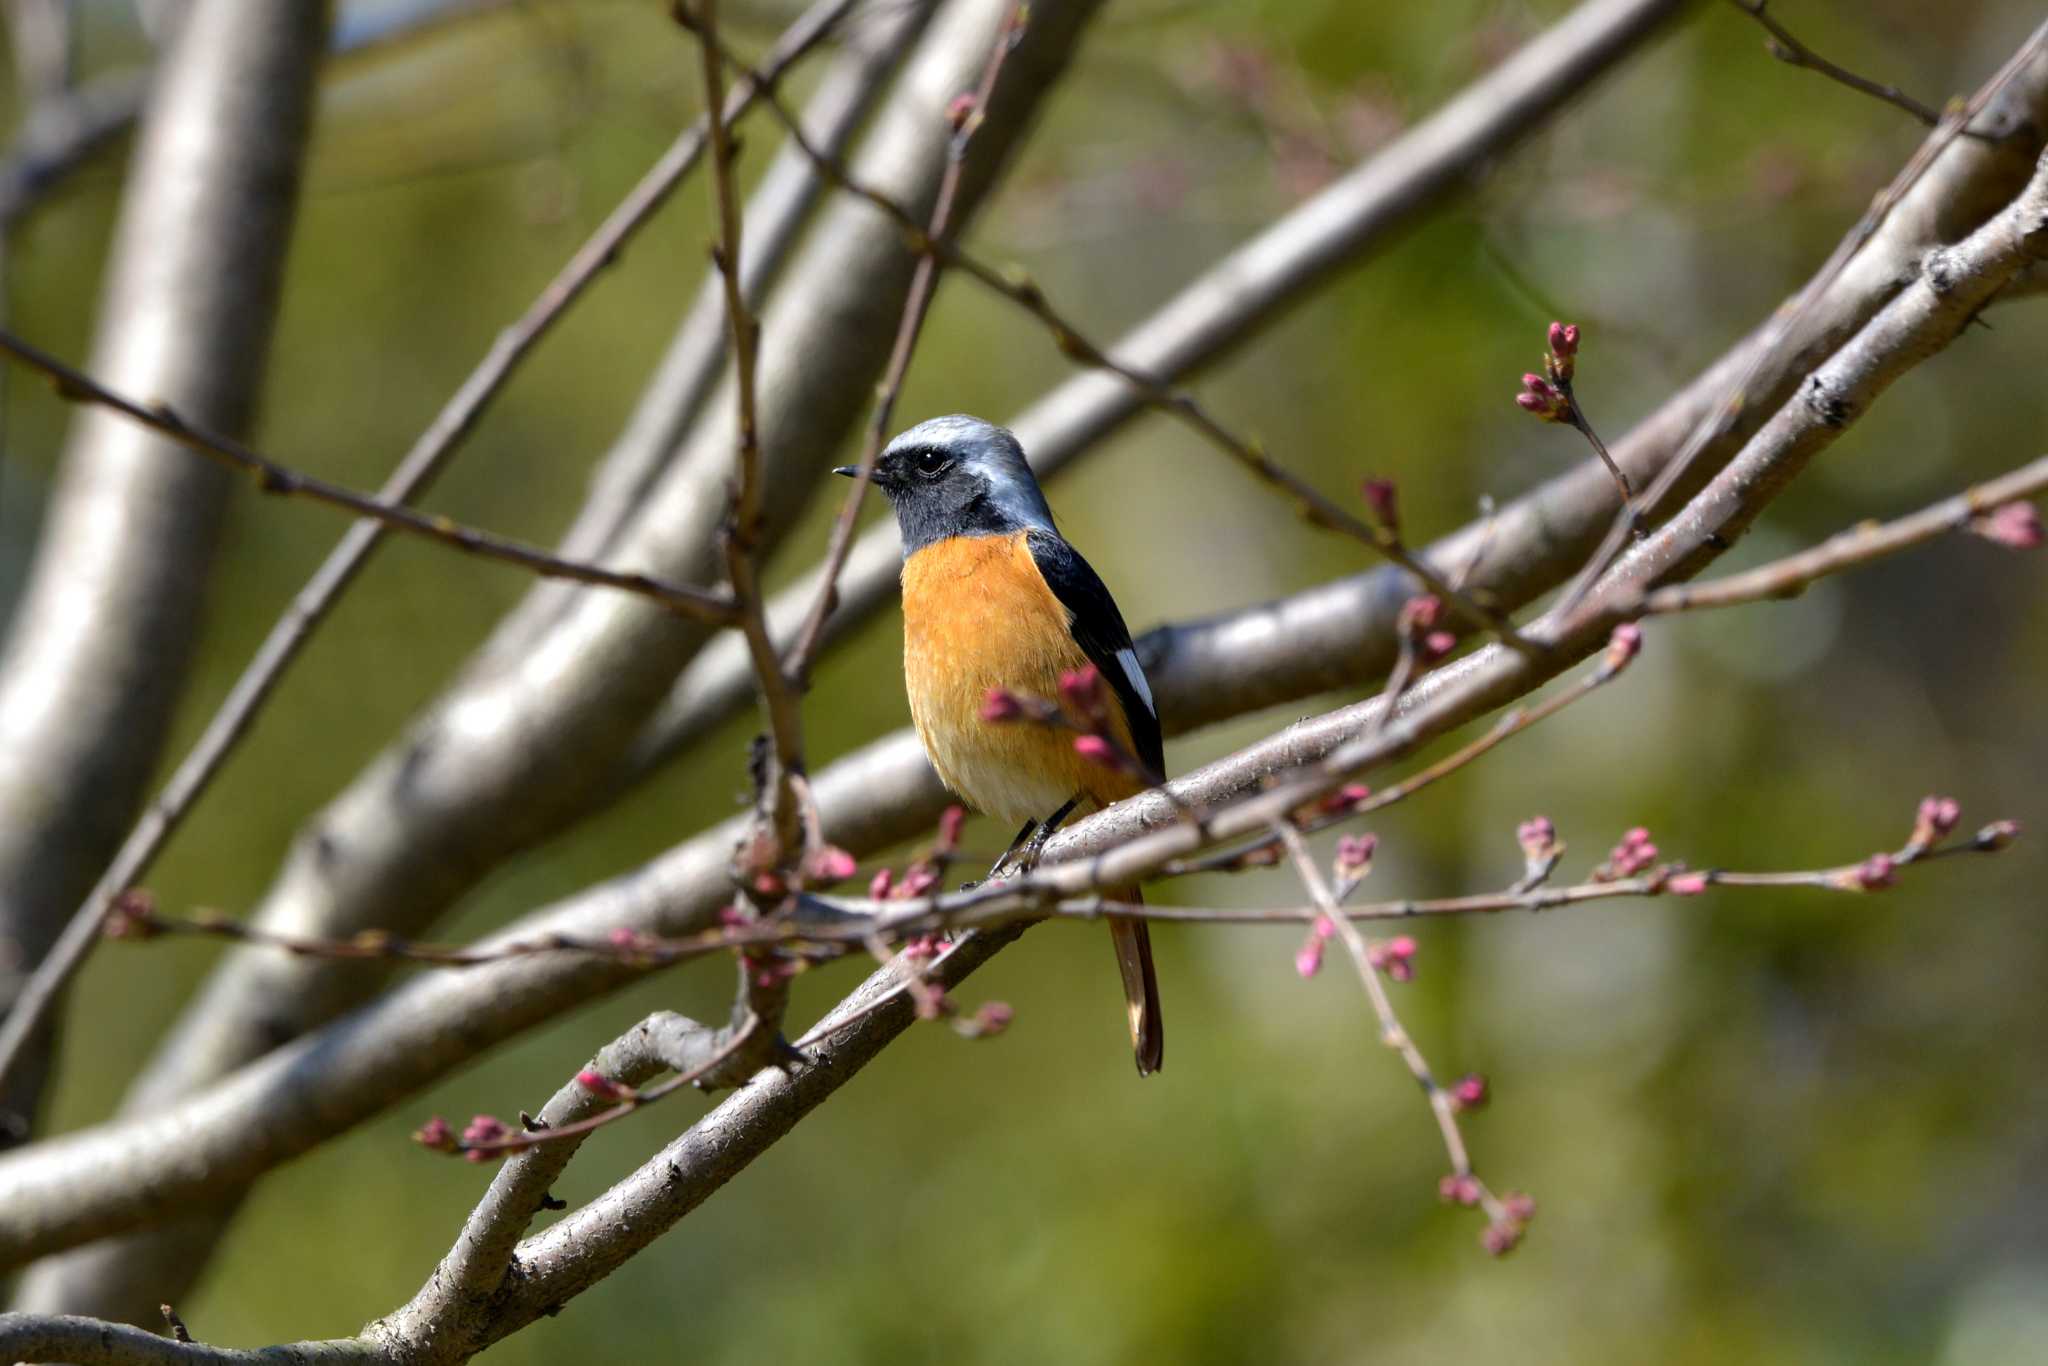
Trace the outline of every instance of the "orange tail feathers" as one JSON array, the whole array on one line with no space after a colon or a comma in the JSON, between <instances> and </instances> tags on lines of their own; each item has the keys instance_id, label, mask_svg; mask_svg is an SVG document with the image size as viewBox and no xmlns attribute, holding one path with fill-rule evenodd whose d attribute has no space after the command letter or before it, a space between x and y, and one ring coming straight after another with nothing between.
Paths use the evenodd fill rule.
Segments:
<instances>
[{"instance_id":1,"label":"orange tail feathers","mask_svg":"<svg viewBox=\"0 0 2048 1366\"><path fill-rule=\"evenodd\" d=\"M1160 1070L1163 1064L1163 1017L1147 922L1141 919L1110 916L1109 925L1125 994L1137 1069L1141 1077ZM1110 892L1111 900L1142 903L1141 890L1132 887Z\"/></svg>"}]
</instances>

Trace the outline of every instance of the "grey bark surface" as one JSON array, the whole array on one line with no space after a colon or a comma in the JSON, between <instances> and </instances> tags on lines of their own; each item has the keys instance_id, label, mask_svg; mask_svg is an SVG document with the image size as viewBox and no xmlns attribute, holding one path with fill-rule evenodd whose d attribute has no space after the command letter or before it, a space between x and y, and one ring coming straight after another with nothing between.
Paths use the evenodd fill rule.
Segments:
<instances>
[{"instance_id":1,"label":"grey bark surface","mask_svg":"<svg viewBox=\"0 0 2048 1366\"><path fill-rule=\"evenodd\" d=\"M108 413L84 409L74 417L28 583L0 665L0 951L15 971L33 966L125 833L179 697L200 617L204 585L229 480L222 471ZM164 61L132 162L89 366L107 382L162 401L192 419L235 434L247 430L261 384L295 207L315 77L325 40L325 6L210 0L196 7ZM47 1060L38 1055L19 1071L0 1104L14 1114L33 1114ZM12 1002L12 983L0 989L0 1006Z\"/></svg>"}]
</instances>

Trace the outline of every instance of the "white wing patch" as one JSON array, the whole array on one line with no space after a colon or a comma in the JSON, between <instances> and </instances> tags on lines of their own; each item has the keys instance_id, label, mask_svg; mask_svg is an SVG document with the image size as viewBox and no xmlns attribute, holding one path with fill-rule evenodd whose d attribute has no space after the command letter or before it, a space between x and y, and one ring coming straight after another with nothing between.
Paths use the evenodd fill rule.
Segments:
<instances>
[{"instance_id":1,"label":"white wing patch","mask_svg":"<svg viewBox=\"0 0 2048 1366\"><path fill-rule=\"evenodd\" d=\"M1133 688L1143 702L1148 712L1156 718L1156 706L1146 678L1133 648L1124 648L1116 653L1116 658Z\"/></svg>"}]
</instances>

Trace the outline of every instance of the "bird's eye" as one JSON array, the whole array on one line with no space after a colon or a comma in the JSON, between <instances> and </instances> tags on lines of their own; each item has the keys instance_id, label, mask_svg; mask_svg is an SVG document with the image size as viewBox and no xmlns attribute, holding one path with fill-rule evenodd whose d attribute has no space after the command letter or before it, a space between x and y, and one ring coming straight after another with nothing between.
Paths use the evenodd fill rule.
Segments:
<instances>
[{"instance_id":1,"label":"bird's eye","mask_svg":"<svg viewBox=\"0 0 2048 1366\"><path fill-rule=\"evenodd\" d=\"M917 451L913 457L914 465L919 474L926 476L935 476L943 472L950 463L948 455L943 451L931 449Z\"/></svg>"}]
</instances>

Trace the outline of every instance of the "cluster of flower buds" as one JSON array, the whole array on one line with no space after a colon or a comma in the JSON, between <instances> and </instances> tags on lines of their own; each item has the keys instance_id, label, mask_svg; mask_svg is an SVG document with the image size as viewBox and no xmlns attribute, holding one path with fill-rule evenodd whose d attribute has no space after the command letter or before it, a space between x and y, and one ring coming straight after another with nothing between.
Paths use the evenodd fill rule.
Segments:
<instances>
[{"instance_id":1,"label":"cluster of flower buds","mask_svg":"<svg viewBox=\"0 0 2048 1366\"><path fill-rule=\"evenodd\" d=\"M1522 391L1516 395L1515 402L1527 412L1547 422L1563 423L1568 421L1572 410L1571 401L1544 377L1528 372L1522 378Z\"/></svg>"},{"instance_id":2,"label":"cluster of flower buds","mask_svg":"<svg viewBox=\"0 0 2048 1366\"><path fill-rule=\"evenodd\" d=\"M1953 798L1930 794L1919 803L1912 832L1907 847L1916 855L1936 845L1956 828L1961 815L1959 803Z\"/></svg>"},{"instance_id":3,"label":"cluster of flower buds","mask_svg":"<svg viewBox=\"0 0 2048 1366\"><path fill-rule=\"evenodd\" d=\"M1510 1193L1502 1198L1502 1216L1490 1223L1481 1236L1482 1245L1489 1254L1498 1257L1512 1252L1520 1243L1536 1211L1533 1198L1521 1193Z\"/></svg>"},{"instance_id":4,"label":"cluster of flower buds","mask_svg":"<svg viewBox=\"0 0 2048 1366\"><path fill-rule=\"evenodd\" d=\"M480 1114L473 1117L458 1137L444 1119L436 1114L411 1135L415 1142L430 1150L450 1154L461 1153L469 1162L478 1163L495 1160L504 1155L503 1142L512 1132L504 1122L491 1115Z\"/></svg>"},{"instance_id":5,"label":"cluster of flower buds","mask_svg":"<svg viewBox=\"0 0 2048 1366\"><path fill-rule=\"evenodd\" d=\"M1420 595L1406 600L1397 617L1397 631L1400 638L1411 646L1422 663L1432 663L1449 653L1457 645L1454 633L1439 628L1444 616L1443 603L1435 595Z\"/></svg>"},{"instance_id":6,"label":"cluster of flower buds","mask_svg":"<svg viewBox=\"0 0 2048 1366\"><path fill-rule=\"evenodd\" d=\"M154 937L164 931L156 916L156 907L153 895L144 888L130 888L118 894L109 907L101 926L101 934L108 939L137 941Z\"/></svg>"},{"instance_id":7,"label":"cluster of flower buds","mask_svg":"<svg viewBox=\"0 0 2048 1366\"><path fill-rule=\"evenodd\" d=\"M1368 961L1371 967L1382 972L1392 981L1405 983L1413 980L1414 971L1413 961L1417 952L1417 942L1410 936L1403 935L1375 943L1368 947Z\"/></svg>"},{"instance_id":8,"label":"cluster of flower buds","mask_svg":"<svg viewBox=\"0 0 2048 1366\"><path fill-rule=\"evenodd\" d=\"M1369 833L1340 836L1335 852L1334 871L1337 882L1347 890L1370 874L1377 849L1378 835Z\"/></svg>"},{"instance_id":9,"label":"cluster of flower buds","mask_svg":"<svg viewBox=\"0 0 2048 1366\"><path fill-rule=\"evenodd\" d=\"M1575 360L1579 345L1579 329L1577 325L1552 322L1547 335L1548 349L1544 358L1545 374L1526 373L1522 378L1522 391L1516 395L1516 403L1526 411L1545 421L1570 424L1576 418L1571 386L1575 371Z\"/></svg>"},{"instance_id":10,"label":"cluster of flower buds","mask_svg":"<svg viewBox=\"0 0 2048 1366\"><path fill-rule=\"evenodd\" d=\"M1636 827L1627 831L1610 853L1607 860L1591 874L1591 881L1602 882L1631 878L1646 871L1656 864L1660 852L1645 827Z\"/></svg>"},{"instance_id":11,"label":"cluster of flower buds","mask_svg":"<svg viewBox=\"0 0 2048 1366\"><path fill-rule=\"evenodd\" d=\"M1546 816L1539 815L1522 822L1517 828L1516 836L1524 858L1524 886L1535 886L1548 879L1567 847L1558 838L1553 822Z\"/></svg>"},{"instance_id":12,"label":"cluster of flower buds","mask_svg":"<svg viewBox=\"0 0 2048 1366\"><path fill-rule=\"evenodd\" d=\"M2043 524L2036 506L2028 500L2020 499L2004 503L1972 518L1968 524L1969 531L1987 540L2012 549L2032 549L2040 547L2044 540Z\"/></svg>"}]
</instances>

